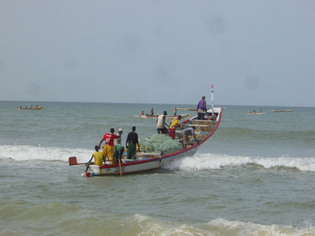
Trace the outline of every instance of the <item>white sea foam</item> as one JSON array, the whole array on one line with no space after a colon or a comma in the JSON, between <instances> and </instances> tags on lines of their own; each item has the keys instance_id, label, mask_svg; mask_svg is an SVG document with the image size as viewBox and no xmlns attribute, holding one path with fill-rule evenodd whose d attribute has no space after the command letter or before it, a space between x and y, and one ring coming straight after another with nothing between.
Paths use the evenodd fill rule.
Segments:
<instances>
[{"instance_id":1,"label":"white sea foam","mask_svg":"<svg viewBox=\"0 0 315 236\"><path fill-rule=\"evenodd\" d=\"M207 223L189 224L183 224L176 222L169 222L157 219L152 217L140 215L134 215L136 223L140 226L142 233L139 235L156 235L154 234L163 235L246 235L293 235L312 235L315 233L315 229L310 225L305 225L300 228L289 226L283 226L274 224L270 225L265 225L249 222L235 221L231 221L220 218L214 219Z\"/></svg>"},{"instance_id":2,"label":"white sea foam","mask_svg":"<svg viewBox=\"0 0 315 236\"><path fill-rule=\"evenodd\" d=\"M226 167L238 167L250 165L252 164L262 166L267 169L281 167L292 168L296 168L302 171L315 171L315 157L260 157L238 156L234 156L214 154L197 154L192 157L188 157L183 159L176 160L170 163L166 168L170 169L191 170L205 170L218 169Z\"/></svg>"},{"instance_id":3,"label":"white sea foam","mask_svg":"<svg viewBox=\"0 0 315 236\"><path fill-rule=\"evenodd\" d=\"M250 165L252 164L261 166L267 169L280 167L295 168L304 171L315 171L315 157L261 157L239 156L233 156L217 154L200 154L196 153L193 157L189 157L173 161L165 167L172 170L180 169L181 170L205 170L218 169L226 167L238 167ZM81 149L76 149L52 147L31 146L23 145L19 146L9 145L4 145L0 147L0 158L10 158L19 161L34 160L57 161L63 161L67 162L70 156L75 156L78 158L78 162L85 162L95 150Z\"/></svg>"},{"instance_id":4,"label":"white sea foam","mask_svg":"<svg viewBox=\"0 0 315 236\"><path fill-rule=\"evenodd\" d=\"M73 149L65 148L51 147L31 146L23 145L19 146L9 145L0 146L0 159L6 158L10 158L14 160L21 161L34 160L57 161L63 161L67 162L70 156L77 156L79 162L85 161L90 157L94 150L82 149Z\"/></svg>"},{"instance_id":5,"label":"white sea foam","mask_svg":"<svg viewBox=\"0 0 315 236\"><path fill-rule=\"evenodd\" d=\"M291 226L283 226L272 224L274 225L264 225L248 222L234 221L230 221L220 218L208 222L208 225L212 228L219 229L216 231L222 235L232 235L230 234L237 235L293 235L314 235L315 231L314 227L307 225L301 228L295 228Z\"/></svg>"}]
</instances>

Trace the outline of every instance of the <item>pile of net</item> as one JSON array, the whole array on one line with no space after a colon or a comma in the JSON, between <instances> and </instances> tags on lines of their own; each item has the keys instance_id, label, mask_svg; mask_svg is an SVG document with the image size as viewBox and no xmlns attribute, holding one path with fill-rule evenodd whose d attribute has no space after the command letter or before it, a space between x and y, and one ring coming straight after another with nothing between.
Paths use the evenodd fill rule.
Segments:
<instances>
[{"instance_id":1,"label":"pile of net","mask_svg":"<svg viewBox=\"0 0 315 236\"><path fill-rule=\"evenodd\" d=\"M154 152L163 153L165 154L174 152L182 149L183 147L181 143L173 139L167 135L157 134L154 135L148 138L139 140L140 146L140 151L143 152Z\"/></svg>"}]
</instances>

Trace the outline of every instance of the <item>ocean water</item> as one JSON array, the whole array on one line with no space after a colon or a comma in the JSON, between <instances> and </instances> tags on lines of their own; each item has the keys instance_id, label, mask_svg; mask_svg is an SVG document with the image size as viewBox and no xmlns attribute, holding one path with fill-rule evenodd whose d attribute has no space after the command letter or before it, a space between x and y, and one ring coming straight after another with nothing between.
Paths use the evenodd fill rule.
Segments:
<instances>
[{"instance_id":1,"label":"ocean water","mask_svg":"<svg viewBox=\"0 0 315 236\"><path fill-rule=\"evenodd\" d=\"M0 102L0 235L315 235L315 108L290 107L294 111L279 113L269 111L280 107L261 107L225 106L220 126L214 135L198 151L194 156L174 161L162 169L149 173L121 177L115 176L86 178L80 175L84 172L84 166L68 166L68 157L77 156L79 162L87 162L91 156L94 147L110 128L124 128L122 144L134 124L141 139L156 133L155 119L140 119L136 117L143 110L149 114L152 107L157 114L167 110L170 115L175 107L192 107L196 105L71 103L60 103L40 102L45 108L39 111L17 110L18 106L30 106L32 102ZM248 115L248 110L264 110L264 115Z\"/></svg>"}]
</instances>

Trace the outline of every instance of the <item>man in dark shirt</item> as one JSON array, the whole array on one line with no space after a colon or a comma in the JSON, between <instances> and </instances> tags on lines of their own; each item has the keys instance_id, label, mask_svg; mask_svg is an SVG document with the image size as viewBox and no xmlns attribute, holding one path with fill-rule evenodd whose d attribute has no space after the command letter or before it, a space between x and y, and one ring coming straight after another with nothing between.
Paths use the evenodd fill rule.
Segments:
<instances>
[{"instance_id":1,"label":"man in dark shirt","mask_svg":"<svg viewBox=\"0 0 315 236\"><path fill-rule=\"evenodd\" d=\"M208 112L207 111L206 106L205 96L202 96L202 98L199 102L197 108L198 116L198 120L204 120L204 113Z\"/></svg>"},{"instance_id":2,"label":"man in dark shirt","mask_svg":"<svg viewBox=\"0 0 315 236\"><path fill-rule=\"evenodd\" d=\"M132 128L132 132L129 133L127 137L126 144L126 148L128 149L127 154L127 159L137 159L135 158L136 152L136 148L138 144L139 146L138 138L138 134L134 131L136 131L136 127L134 125Z\"/></svg>"}]
</instances>

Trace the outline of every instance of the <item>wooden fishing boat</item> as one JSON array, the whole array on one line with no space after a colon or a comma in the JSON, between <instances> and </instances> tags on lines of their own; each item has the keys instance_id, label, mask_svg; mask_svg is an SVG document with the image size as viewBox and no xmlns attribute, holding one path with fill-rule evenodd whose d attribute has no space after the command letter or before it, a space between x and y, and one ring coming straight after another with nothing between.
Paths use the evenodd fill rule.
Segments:
<instances>
[{"instance_id":1,"label":"wooden fishing boat","mask_svg":"<svg viewBox=\"0 0 315 236\"><path fill-rule=\"evenodd\" d=\"M176 129L175 140L182 144L182 149L171 153L157 153L137 152L135 160L122 158L120 164L112 164L108 162L101 166L94 165L90 165L88 171L84 173L87 176L117 175L145 172L154 170L159 168L171 161L175 159L194 155L197 151L199 146L206 142L214 133L217 129L220 123L222 114L222 107L210 108L205 115L205 120L197 120L197 115L180 123L180 128ZM69 157L69 165L82 165L88 163L77 163L76 157ZM194 131L195 136L191 135L185 135L185 129L194 127L195 133Z\"/></svg>"},{"instance_id":2,"label":"wooden fishing boat","mask_svg":"<svg viewBox=\"0 0 315 236\"><path fill-rule=\"evenodd\" d=\"M176 151L164 152L151 151L147 153L146 148L136 154L134 160L122 158L117 165L107 162L101 166L93 165L89 165L88 171L86 171L84 175L89 177L91 176L120 175L150 171L157 169L175 159L192 156L196 153L200 145L206 142L216 131L220 123L222 115L222 107L213 107L213 85L211 85L211 94L212 108L207 110L203 120L199 120L197 116L194 116L183 121L179 124L179 128L175 130L175 135L174 140L161 134L157 134L157 137L164 137L171 140L167 142L175 142L178 148ZM78 165L89 164L87 163L77 163L77 157L69 157L69 165ZM192 108L187 108L187 110L192 110Z\"/></svg>"}]
</instances>

